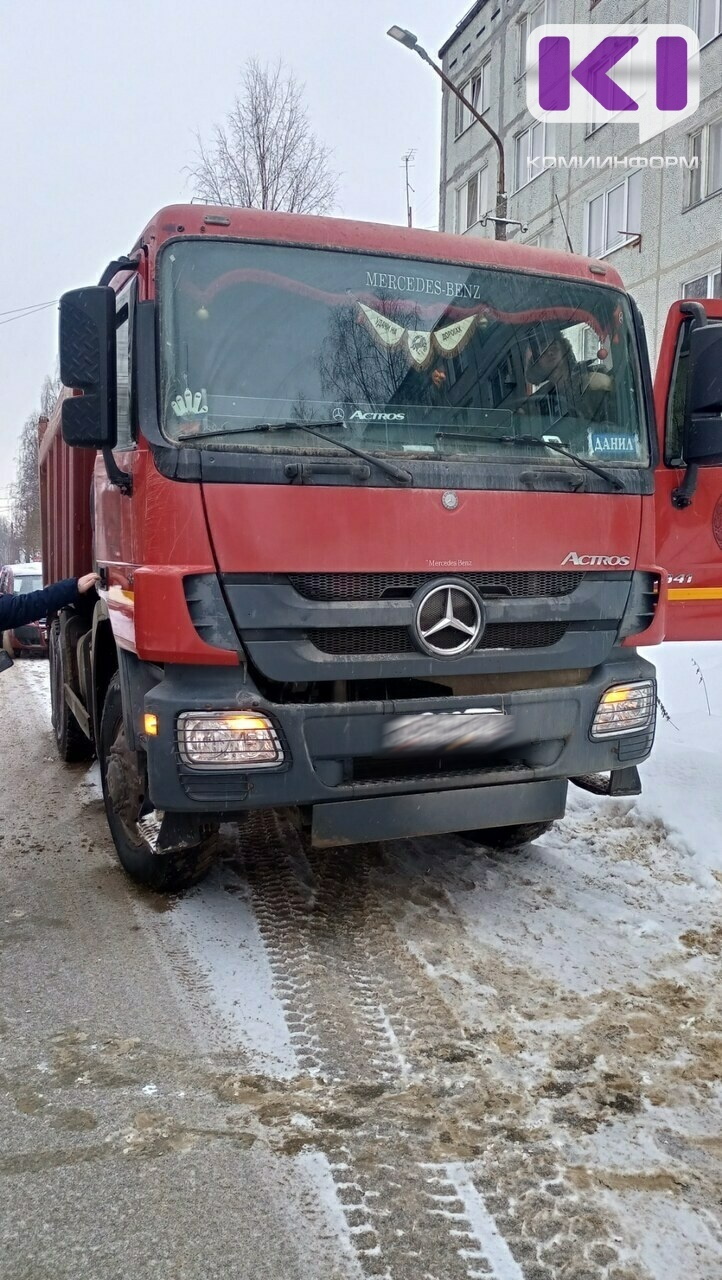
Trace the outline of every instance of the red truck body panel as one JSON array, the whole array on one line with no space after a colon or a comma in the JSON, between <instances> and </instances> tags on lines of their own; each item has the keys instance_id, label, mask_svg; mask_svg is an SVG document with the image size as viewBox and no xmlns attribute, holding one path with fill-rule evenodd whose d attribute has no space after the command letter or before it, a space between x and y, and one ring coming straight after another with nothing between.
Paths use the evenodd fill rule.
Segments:
<instances>
[{"instance_id":1,"label":"red truck body panel","mask_svg":"<svg viewBox=\"0 0 722 1280\"><path fill-rule=\"evenodd\" d=\"M205 485L205 504L219 568L223 573L328 571L349 572L362 566L367 571L455 571L472 570L559 570L571 552L584 557L603 547L614 568L627 569L636 562L640 532L641 497L600 494L524 493L458 490L458 508L449 512L442 504L442 490L405 489L324 489L322 501L314 487L247 486L239 505L237 486Z\"/></svg>"},{"instance_id":2,"label":"red truck body panel","mask_svg":"<svg viewBox=\"0 0 722 1280\"><path fill-rule=\"evenodd\" d=\"M42 557L45 584L69 577L76 577L88 572L92 562L91 491L95 454L92 450L71 450L63 440L61 432L61 408L63 399L69 394L66 390L58 400L51 417L41 435L39 446L39 469L42 522Z\"/></svg>"},{"instance_id":3,"label":"red truck body panel","mask_svg":"<svg viewBox=\"0 0 722 1280\"><path fill-rule=\"evenodd\" d=\"M144 230L135 247L147 255L145 267L149 296L153 296L156 257L163 244L174 237L200 235L284 244L295 244L351 251L369 251L392 256L474 266L501 267L605 284L623 289L622 279L612 265L565 252L476 237L460 237L438 232L381 224L259 210L195 205L173 205L160 210ZM222 226L208 222L210 218L222 220Z\"/></svg>"}]
</instances>

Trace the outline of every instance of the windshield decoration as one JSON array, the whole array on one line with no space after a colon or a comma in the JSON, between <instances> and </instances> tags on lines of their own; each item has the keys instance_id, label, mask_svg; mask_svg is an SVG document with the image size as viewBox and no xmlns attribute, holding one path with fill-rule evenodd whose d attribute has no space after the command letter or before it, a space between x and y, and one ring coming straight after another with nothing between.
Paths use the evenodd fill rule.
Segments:
<instances>
[{"instance_id":1,"label":"windshield decoration","mask_svg":"<svg viewBox=\"0 0 722 1280\"><path fill-rule=\"evenodd\" d=\"M258 268L241 268L224 272L203 288L185 278L180 286L195 302L195 316L205 322L213 314L211 304L229 290L238 289L280 291L284 294L299 297L299 307L312 301L333 310L353 302L370 310L381 306L392 311L399 308L408 311L410 302L417 316L428 316L432 322L429 332L442 313L447 322L459 322L467 319L483 321L487 318L505 324L525 325L556 321L560 324L576 322L587 324L602 341L609 337L610 321L603 325L594 308L585 309L582 305L562 304L507 309L487 300L477 307L466 308L446 299L428 302L391 295L366 293L348 287L337 291L321 288L316 284ZM623 311L618 306L613 313L612 321L616 334L623 325ZM466 296L479 297L482 289L478 285L472 290L455 294L458 299ZM589 289L581 285L582 293L587 294ZM289 297L287 305L295 305ZM398 279L384 275L383 279ZM516 277L517 283L525 277Z\"/></svg>"},{"instance_id":2,"label":"windshield decoration","mask_svg":"<svg viewBox=\"0 0 722 1280\"><path fill-rule=\"evenodd\" d=\"M407 329L393 322L382 314L359 302L359 309L380 341L387 347L397 347L405 337L408 353L419 368L425 367L433 353L432 343L436 350L448 355L457 354L467 342L477 318L485 323L484 318L475 314L438 330L428 331Z\"/></svg>"},{"instance_id":3,"label":"windshield decoration","mask_svg":"<svg viewBox=\"0 0 722 1280\"><path fill-rule=\"evenodd\" d=\"M175 416L185 422L194 420L200 416L208 413L207 395L205 388L195 394L187 386L182 396L178 395L172 402L171 406Z\"/></svg>"}]
</instances>

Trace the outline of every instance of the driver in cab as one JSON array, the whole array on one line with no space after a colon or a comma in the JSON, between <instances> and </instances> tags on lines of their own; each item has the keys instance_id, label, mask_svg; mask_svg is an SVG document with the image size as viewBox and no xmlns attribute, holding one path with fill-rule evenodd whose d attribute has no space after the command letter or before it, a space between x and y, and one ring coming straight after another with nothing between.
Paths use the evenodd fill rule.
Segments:
<instances>
[{"instance_id":1,"label":"driver in cab","mask_svg":"<svg viewBox=\"0 0 722 1280\"><path fill-rule=\"evenodd\" d=\"M530 411L546 397L551 398L553 416L579 418L589 422L603 422L608 420L608 397L613 388L612 376L602 368L591 368L577 360L570 342L563 334L554 335L539 356L526 366L526 379L536 388L527 402Z\"/></svg>"}]
</instances>

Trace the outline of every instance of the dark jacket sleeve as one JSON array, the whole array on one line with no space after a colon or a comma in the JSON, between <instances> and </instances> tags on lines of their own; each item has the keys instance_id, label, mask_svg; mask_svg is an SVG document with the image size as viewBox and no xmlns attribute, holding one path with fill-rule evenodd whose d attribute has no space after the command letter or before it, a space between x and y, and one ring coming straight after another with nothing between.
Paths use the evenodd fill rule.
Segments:
<instances>
[{"instance_id":1,"label":"dark jacket sleeve","mask_svg":"<svg viewBox=\"0 0 722 1280\"><path fill-rule=\"evenodd\" d=\"M72 578L55 583L42 590L19 595L7 594L0 595L0 630L9 629L43 618L48 614L76 601L78 597L78 579Z\"/></svg>"}]
</instances>

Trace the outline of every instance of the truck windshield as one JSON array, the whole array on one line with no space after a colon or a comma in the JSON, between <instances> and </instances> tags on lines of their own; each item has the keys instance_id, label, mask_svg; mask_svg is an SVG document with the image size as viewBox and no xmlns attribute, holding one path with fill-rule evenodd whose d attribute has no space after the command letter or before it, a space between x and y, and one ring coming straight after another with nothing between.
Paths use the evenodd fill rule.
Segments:
<instances>
[{"instance_id":1,"label":"truck windshield","mask_svg":"<svg viewBox=\"0 0 722 1280\"><path fill-rule=\"evenodd\" d=\"M558 277L299 247L196 240L175 242L164 252L160 277L163 429L172 442L213 449L334 455L342 439L377 456L458 460L485 457L573 465L553 444L599 465L647 465L648 450L631 313L626 296L606 286ZM327 442L292 428L293 422L326 425ZM549 439L547 451L528 437Z\"/></svg>"},{"instance_id":2,"label":"truck windshield","mask_svg":"<svg viewBox=\"0 0 722 1280\"><path fill-rule=\"evenodd\" d=\"M15 576L13 585L15 594L26 594L41 589L42 584L40 575L25 575L21 576Z\"/></svg>"}]
</instances>

